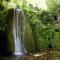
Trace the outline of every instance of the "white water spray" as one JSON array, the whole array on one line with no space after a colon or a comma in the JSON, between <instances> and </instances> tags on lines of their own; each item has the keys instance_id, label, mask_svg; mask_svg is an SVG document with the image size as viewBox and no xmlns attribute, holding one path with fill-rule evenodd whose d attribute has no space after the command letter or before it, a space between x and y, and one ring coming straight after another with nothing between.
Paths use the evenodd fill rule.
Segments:
<instances>
[{"instance_id":1,"label":"white water spray","mask_svg":"<svg viewBox=\"0 0 60 60\"><path fill-rule=\"evenodd\" d=\"M13 32L15 45L15 53L13 54L17 55L21 55L26 52L26 50L24 46L24 38L25 26L25 18L24 13L22 9L16 8L14 11L14 15L13 28Z\"/></svg>"}]
</instances>

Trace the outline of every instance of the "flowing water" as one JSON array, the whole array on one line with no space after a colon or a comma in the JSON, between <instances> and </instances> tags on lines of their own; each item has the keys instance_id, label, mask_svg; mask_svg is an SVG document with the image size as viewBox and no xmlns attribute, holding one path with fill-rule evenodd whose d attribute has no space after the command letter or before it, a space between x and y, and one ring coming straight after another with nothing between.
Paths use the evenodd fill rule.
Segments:
<instances>
[{"instance_id":1,"label":"flowing water","mask_svg":"<svg viewBox=\"0 0 60 60\"><path fill-rule=\"evenodd\" d=\"M17 55L20 55L26 52L24 45L24 38L25 26L25 18L23 10L19 8L16 8L14 11L14 15L13 28L13 32L15 45L15 53L13 54Z\"/></svg>"}]
</instances>

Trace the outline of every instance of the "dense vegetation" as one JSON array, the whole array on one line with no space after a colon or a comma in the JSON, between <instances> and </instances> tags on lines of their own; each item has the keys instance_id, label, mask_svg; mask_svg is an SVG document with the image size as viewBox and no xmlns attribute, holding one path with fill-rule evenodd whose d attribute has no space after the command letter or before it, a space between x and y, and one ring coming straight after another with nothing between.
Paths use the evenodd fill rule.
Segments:
<instances>
[{"instance_id":1,"label":"dense vegetation","mask_svg":"<svg viewBox=\"0 0 60 60\"><path fill-rule=\"evenodd\" d=\"M20 4L22 5L19 5L23 10L25 14L26 22L26 30L25 37L26 41L25 44L26 42L26 47L28 48L25 48L29 51L39 50L45 48L60 48L60 29L59 24L60 26L60 21L58 20L58 16L60 12L60 4L58 3L54 3L56 2L51 3L53 0L50 0L50 1L49 3L49 0L48 0L47 0L48 4L48 9L47 10L43 10L36 7L31 6L33 5L28 5L27 7L26 3L27 5L26 1L22 2L26 5ZM8 24L6 22L6 17L8 13L9 9L13 8L9 6L6 7L6 5L4 6L4 5L1 1L0 4L1 2L0 7L0 31L3 31L4 33L4 34L9 32L6 32L8 28L7 29ZM1 42L1 35L0 37L0 44ZM10 25L10 23L12 24L12 22L10 22L9 23L9 27ZM17 4L15 0L14 2ZM6 4L8 3L8 0L7 1L7 3ZM58 1L56 0L54 0L54 1ZM28 38L27 36L28 34Z\"/></svg>"}]
</instances>

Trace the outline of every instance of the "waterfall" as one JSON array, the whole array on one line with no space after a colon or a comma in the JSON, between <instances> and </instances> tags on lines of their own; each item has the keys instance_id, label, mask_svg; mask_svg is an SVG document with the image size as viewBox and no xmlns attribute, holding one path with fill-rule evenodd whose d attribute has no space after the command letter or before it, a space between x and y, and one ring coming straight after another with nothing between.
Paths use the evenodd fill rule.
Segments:
<instances>
[{"instance_id":1,"label":"waterfall","mask_svg":"<svg viewBox=\"0 0 60 60\"><path fill-rule=\"evenodd\" d=\"M24 46L24 38L25 26L25 18L23 10L19 8L17 8L14 10L14 14L13 25L13 33L15 45L15 53L13 54L17 55L21 55L26 52L26 50Z\"/></svg>"}]
</instances>

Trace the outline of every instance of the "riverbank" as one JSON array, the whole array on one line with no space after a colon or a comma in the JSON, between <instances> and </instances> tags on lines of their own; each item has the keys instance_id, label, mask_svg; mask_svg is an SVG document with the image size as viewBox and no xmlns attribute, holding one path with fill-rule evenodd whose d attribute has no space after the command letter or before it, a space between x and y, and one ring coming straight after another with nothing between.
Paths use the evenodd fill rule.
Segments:
<instances>
[{"instance_id":1,"label":"riverbank","mask_svg":"<svg viewBox=\"0 0 60 60\"><path fill-rule=\"evenodd\" d=\"M0 60L60 60L60 51L56 49L47 49L49 50L45 49L44 51L42 50L36 52L32 52L27 54L15 56L12 55L8 56L2 56L1 55Z\"/></svg>"}]
</instances>

